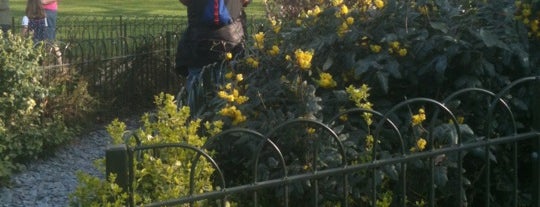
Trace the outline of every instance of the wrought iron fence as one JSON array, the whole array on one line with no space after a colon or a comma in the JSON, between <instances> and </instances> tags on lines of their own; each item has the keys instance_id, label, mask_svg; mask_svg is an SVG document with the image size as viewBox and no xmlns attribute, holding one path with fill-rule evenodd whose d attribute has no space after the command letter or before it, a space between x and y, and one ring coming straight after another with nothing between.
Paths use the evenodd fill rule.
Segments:
<instances>
[{"instance_id":1,"label":"wrought iron fence","mask_svg":"<svg viewBox=\"0 0 540 207\"><path fill-rule=\"evenodd\" d=\"M519 127L511 105L511 92L519 85L530 84L538 88L539 76L516 80L498 93L478 88L469 88L458 91L439 101L428 98L412 98L397 104L385 112L362 109L350 109L325 122L301 119L291 120L274 127L272 131L265 133L243 128L230 129L210 138L202 148L197 148L185 143L176 143L130 147L125 144L110 146L106 152L106 172L118 174L117 183L133 195L134 169L134 160L146 153L158 154L163 149L191 150L198 155L195 159L182 161L192 163L190 188L176 199L144 204L150 206L194 205L200 200L217 200L221 206L227 205L227 201L242 201L244 205L255 206L377 206L386 199L393 206L540 206L540 135L537 124L539 120L538 105L532 104L530 110L535 124L526 123L536 129ZM215 169L215 185L220 186L217 190L201 192L195 188L194 167L202 160L207 160ZM471 117L473 125L467 125L460 122L459 114L472 114L455 102L465 94L473 94L482 100L476 103L485 105L485 111L479 112L482 117ZM221 156L226 147L231 151L250 149L248 153L235 157L243 160L245 169L229 165L224 160L233 159L234 155L224 159L206 152L216 149ZM423 108L417 113L429 116L429 122L419 128L409 121L415 116L411 109ZM361 116L368 113L374 120L372 125L340 120L344 116ZM355 148L369 148L364 154L358 154ZM368 135L372 135L371 145L361 144L367 140ZM254 140L255 145L245 146L246 139ZM242 175L249 175L246 180L234 180ZM225 142L225 148L216 147L218 142ZM131 196L128 203L134 207L134 200ZM425 133L420 140L418 133ZM425 143L419 143L422 138Z\"/></svg>"},{"instance_id":2,"label":"wrought iron fence","mask_svg":"<svg viewBox=\"0 0 540 207\"><path fill-rule=\"evenodd\" d=\"M141 98L152 102L152 95L161 92L175 93L181 85L180 81L173 71L174 59L177 43L186 26L186 19L179 16L131 17L120 16L112 17L80 16L63 16L58 19L57 30L57 41L53 43L47 43L48 47L44 47L45 53L43 64L46 77L56 75L60 71L75 72L88 79L90 93L104 100L111 100L120 105L140 104ZM253 17L248 21L252 23L248 27L249 31L257 29L256 22L260 21L261 17ZM13 26L13 31L18 32L19 27ZM58 48L59 54L50 48Z\"/></svg>"}]
</instances>

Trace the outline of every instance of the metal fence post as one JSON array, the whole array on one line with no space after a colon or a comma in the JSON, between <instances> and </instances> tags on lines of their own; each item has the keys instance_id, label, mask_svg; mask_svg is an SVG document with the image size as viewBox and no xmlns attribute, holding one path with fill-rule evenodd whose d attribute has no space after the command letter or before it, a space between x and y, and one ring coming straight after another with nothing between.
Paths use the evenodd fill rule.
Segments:
<instances>
[{"instance_id":1,"label":"metal fence post","mask_svg":"<svg viewBox=\"0 0 540 207\"><path fill-rule=\"evenodd\" d=\"M111 145L107 146L106 153L106 175L108 180L111 173L116 174L116 178L115 183L119 185L125 192L130 192L129 189L129 164L127 148L126 144L119 144L115 145ZM129 200L126 202L129 204Z\"/></svg>"}]
</instances>

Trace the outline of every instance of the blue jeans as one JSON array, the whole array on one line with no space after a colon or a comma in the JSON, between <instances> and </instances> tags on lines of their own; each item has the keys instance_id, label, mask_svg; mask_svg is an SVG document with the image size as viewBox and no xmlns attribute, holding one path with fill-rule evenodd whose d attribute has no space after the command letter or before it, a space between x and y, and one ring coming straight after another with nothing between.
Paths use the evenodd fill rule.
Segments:
<instances>
[{"instance_id":1,"label":"blue jeans","mask_svg":"<svg viewBox=\"0 0 540 207\"><path fill-rule=\"evenodd\" d=\"M57 11L55 10L45 10L45 11L47 18L47 24L46 39L51 40L51 41L56 39L56 29L57 15Z\"/></svg>"},{"instance_id":2,"label":"blue jeans","mask_svg":"<svg viewBox=\"0 0 540 207\"><path fill-rule=\"evenodd\" d=\"M220 67L216 66L207 66L203 67L188 67L188 74L186 82L187 104L190 108L191 116L195 118L203 113L206 106L207 101L211 99L214 95L219 86L224 83L224 69Z\"/></svg>"}]
</instances>

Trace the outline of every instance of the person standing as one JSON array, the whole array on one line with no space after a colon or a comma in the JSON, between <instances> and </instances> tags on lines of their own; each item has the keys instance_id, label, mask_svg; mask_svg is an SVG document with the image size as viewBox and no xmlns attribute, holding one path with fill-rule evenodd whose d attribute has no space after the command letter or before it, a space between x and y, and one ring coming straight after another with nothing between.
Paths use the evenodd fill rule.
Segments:
<instances>
[{"instance_id":1,"label":"person standing","mask_svg":"<svg viewBox=\"0 0 540 207\"><path fill-rule=\"evenodd\" d=\"M32 35L33 42L35 43L46 40L47 34L46 36L47 26L47 20L45 12L42 5L41 0L27 0L26 8L25 11L25 15L22 20L22 32L21 30L23 36L27 36Z\"/></svg>"},{"instance_id":2,"label":"person standing","mask_svg":"<svg viewBox=\"0 0 540 207\"><path fill-rule=\"evenodd\" d=\"M48 24L47 33L47 39L51 41L52 41L56 40L57 18L58 5L58 1L56 0L41 0L41 2L45 11L47 18L47 26Z\"/></svg>"},{"instance_id":3,"label":"person standing","mask_svg":"<svg viewBox=\"0 0 540 207\"><path fill-rule=\"evenodd\" d=\"M187 76L185 85L187 94L187 103L191 110L192 116L198 112L204 103L206 94L201 87L206 86L213 86L219 84L222 79L224 72L218 67L211 68L203 74L203 67L223 60L225 54L230 53L234 56L241 54L244 48L246 16L244 9L252 0L223 0L230 18L225 20L225 22L221 22L221 17L212 17L208 21L208 2L213 3L221 0L178 0L187 7L188 26L177 46L175 71L182 76ZM222 14L222 10L218 11L209 11L213 15ZM216 9L219 7L213 5L211 8ZM213 81L208 83L204 83L200 81Z\"/></svg>"},{"instance_id":4,"label":"person standing","mask_svg":"<svg viewBox=\"0 0 540 207\"><path fill-rule=\"evenodd\" d=\"M9 0L0 0L0 27L4 34L11 28L11 17L10 13Z\"/></svg>"}]
</instances>

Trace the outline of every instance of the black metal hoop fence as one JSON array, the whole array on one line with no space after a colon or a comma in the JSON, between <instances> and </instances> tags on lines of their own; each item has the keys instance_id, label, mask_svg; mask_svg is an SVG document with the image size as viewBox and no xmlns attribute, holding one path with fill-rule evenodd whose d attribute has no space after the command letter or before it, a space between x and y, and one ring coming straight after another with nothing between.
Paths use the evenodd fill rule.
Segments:
<instances>
[{"instance_id":1,"label":"black metal hoop fence","mask_svg":"<svg viewBox=\"0 0 540 207\"><path fill-rule=\"evenodd\" d=\"M226 206L228 201L240 198L251 206L366 206L377 206L382 197L391 197L392 206L507 206L540 206L540 134L537 123L540 118L537 110L531 110L535 128L520 128L510 103L512 90L517 86L527 84L539 87L540 76L516 80L497 93L478 88L468 88L457 91L441 101L428 98L411 98L395 105L389 111L381 112L357 108L345 111L324 122L301 119L290 120L274 127L272 131L263 133L243 128L228 129L209 139L201 149L185 143L129 146L125 144L110 146L106 152L106 174L114 173L118 175L116 182L130 193L127 203L133 206L134 160L146 153L155 153L162 149L190 150L199 155L196 159L181 161L192 163L190 187L175 199L146 204L143 206L195 206L198 201L208 200L217 201L219 206ZM239 171L248 176L248 180L233 182L226 179L234 179L240 175L237 166L228 166L224 159L205 152L219 141L228 140L228 147L246 148L239 139L254 139L255 147L251 146L252 153L238 157L245 160L245 168ZM203 192L195 188L195 168L201 160L207 160L215 169L215 185L220 187L216 190ZM422 128L427 136L421 138L428 143L425 149L419 147L417 137L409 122L398 118L403 114L409 114L408 120L417 108L424 110L428 121ZM455 104L464 101L460 96L473 94L479 98L474 104L485 106L473 125L461 125L460 116L470 114L466 104ZM350 140L365 140L368 127L373 139L371 150L367 155L356 154L350 150L361 145ZM341 121L342 116L359 116L370 113L374 124L364 125L350 121ZM305 157L293 158L300 150ZM306 129L312 129L313 134L305 133ZM421 194L422 200L414 199ZM343 135L350 135L348 140Z\"/></svg>"}]
</instances>

